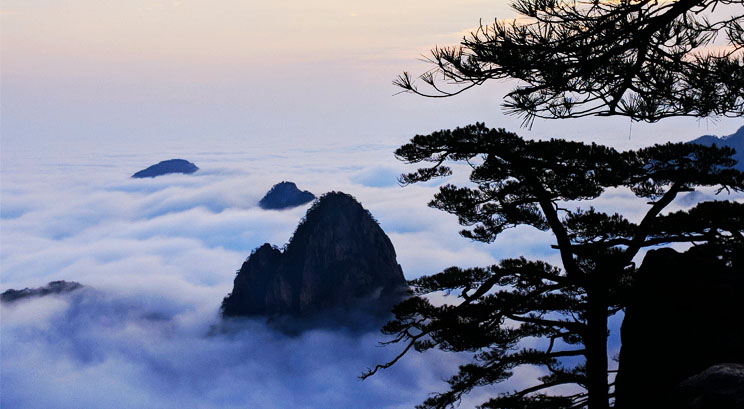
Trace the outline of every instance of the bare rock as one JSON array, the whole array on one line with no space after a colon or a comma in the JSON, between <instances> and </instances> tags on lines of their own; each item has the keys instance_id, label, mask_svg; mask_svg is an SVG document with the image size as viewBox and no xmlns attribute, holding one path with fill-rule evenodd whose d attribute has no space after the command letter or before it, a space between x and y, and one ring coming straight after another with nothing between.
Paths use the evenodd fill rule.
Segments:
<instances>
[{"instance_id":1,"label":"bare rock","mask_svg":"<svg viewBox=\"0 0 744 409\"><path fill-rule=\"evenodd\" d=\"M637 408L677 409L674 403L678 392L676 388L682 381L716 364L723 363L744 363L744 327L741 314L744 309L744 272L740 263L741 249L735 249L730 255L718 248L701 246L681 253L669 248L648 251L633 283L621 331L622 341L616 385L616 408L626 409Z\"/></svg>"},{"instance_id":2,"label":"bare rock","mask_svg":"<svg viewBox=\"0 0 744 409\"><path fill-rule=\"evenodd\" d=\"M686 379L679 385L676 397L676 407L680 409L739 409L744 408L744 364L738 363L725 363L714 365L700 373Z\"/></svg>"},{"instance_id":3,"label":"bare rock","mask_svg":"<svg viewBox=\"0 0 744 409\"><path fill-rule=\"evenodd\" d=\"M379 308L388 312L393 303L398 301L407 288L405 280L391 241L366 209L351 196L338 192L331 192L318 199L308 211L284 250L265 244L254 251L243 264L235 279L233 291L222 302L222 312L224 317L249 316L312 315L313 313L341 309L353 311Z\"/></svg>"}]
</instances>

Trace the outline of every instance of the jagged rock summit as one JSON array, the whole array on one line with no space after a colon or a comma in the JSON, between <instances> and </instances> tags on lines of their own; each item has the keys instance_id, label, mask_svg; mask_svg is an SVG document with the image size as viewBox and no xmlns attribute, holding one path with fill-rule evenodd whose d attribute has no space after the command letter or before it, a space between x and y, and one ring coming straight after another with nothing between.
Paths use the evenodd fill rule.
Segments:
<instances>
[{"instance_id":1,"label":"jagged rock summit","mask_svg":"<svg viewBox=\"0 0 744 409\"><path fill-rule=\"evenodd\" d=\"M719 147L728 147L733 148L736 152L733 157L738 163L733 167L744 172L744 126L742 126L733 134L727 136L719 137L712 135L704 135L690 142L693 143L710 146L714 144Z\"/></svg>"},{"instance_id":2,"label":"jagged rock summit","mask_svg":"<svg viewBox=\"0 0 744 409\"><path fill-rule=\"evenodd\" d=\"M233 291L222 302L222 312L224 317L245 316L307 316L321 311L341 310L388 313L392 305L401 299L407 287L391 241L366 209L351 196L340 192L330 192L318 199L308 211L283 251L267 243L255 250L243 264L234 281Z\"/></svg>"},{"instance_id":3,"label":"jagged rock summit","mask_svg":"<svg viewBox=\"0 0 744 409\"><path fill-rule=\"evenodd\" d=\"M315 199L315 195L308 191L302 191L298 189L295 183L287 181L282 181L272 187L258 203L260 207L267 210L271 209L275 210L289 208L299 206L307 203Z\"/></svg>"},{"instance_id":4,"label":"jagged rock summit","mask_svg":"<svg viewBox=\"0 0 744 409\"><path fill-rule=\"evenodd\" d=\"M195 164L183 159L171 159L169 160L163 161L151 166L132 175L132 178L140 178L155 177L167 174L178 173L187 174L191 174L195 172L199 169Z\"/></svg>"},{"instance_id":5,"label":"jagged rock summit","mask_svg":"<svg viewBox=\"0 0 744 409\"><path fill-rule=\"evenodd\" d=\"M4 292L0 296L0 302L8 303L31 297L40 297L49 295L66 293L83 288L82 284L75 282L62 281L50 281L46 286L35 288L27 288L20 290L10 289Z\"/></svg>"}]
</instances>

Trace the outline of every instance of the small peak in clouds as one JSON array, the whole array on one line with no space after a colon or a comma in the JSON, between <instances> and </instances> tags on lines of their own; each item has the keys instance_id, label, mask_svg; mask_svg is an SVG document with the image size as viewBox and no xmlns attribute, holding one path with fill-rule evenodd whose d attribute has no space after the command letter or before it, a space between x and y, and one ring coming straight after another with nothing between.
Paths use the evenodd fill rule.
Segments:
<instances>
[{"instance_id":1,"label":"small peak in clouds","mask_svg":"<svg viewBox=\"0 0 744 409\"><path fill-rule=\"evenodd\" d=\"M28 298L67 293L80 289L84 287L82 284L76 282L60 280L61 281L53 281L44 286L36 288L25 288L21 290L10 289L4 292L0 296L0 300L4 303L9 303Z\"/></svg>"},{"instance_id":2,"label":"small peak in clouds","mask_svg":"<svg viewBox=\"0 0 744 409\"><path fill-rule=\"evenodd\" d=\"M308 191L300 191L294 182L282 181L272 187L258 203L261 208L267 210L281 210L296 207L307 203L315 199L315 195Z\"/></svg>"},{"instance_id":3,"label":"small peak in clouds","mask_svg":"<svg viewBox=\"0 0 744 409\"><path fill-rule=\"evenodd\" d=\"M139 171L132 175L132 178L151 178L168 174L176 173L187 174L191 174L200 169L195 164L183 159L170 159L158 163L140 171Z\"/></svg>"}]
</instances>

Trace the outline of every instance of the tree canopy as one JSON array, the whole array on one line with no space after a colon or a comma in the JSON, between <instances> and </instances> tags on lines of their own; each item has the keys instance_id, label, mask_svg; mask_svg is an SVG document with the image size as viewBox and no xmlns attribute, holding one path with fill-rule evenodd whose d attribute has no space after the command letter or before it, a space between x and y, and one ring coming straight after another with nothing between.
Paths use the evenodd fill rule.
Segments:
<instances>
[{"instance_id":1,"label":"tree canopy","mask_svg":"<svg viewBox=\"0 0 744 409\"><path fill-rule=\"evenodd\" d=\"M475 388L508 380L519 365L541 366L545 373L534 386L490 398L481 408L607 408L612 394L608 384L607 319L624 307L624 294L636 270L633 260L641 249L674 242L702 245L721 245L735 253L744 249L744 203L724 201L703 202L688 210L664 213L678 195L701 186L716 186L719 190L744 191L744 173L731 168L733 149L669 143L623 153L606 146L558 140L528 141L502 129L491 129L479 124L417 136L395 152L398 158L410 164L430 164L400 178L405 183L423 182L452 174L451 163L467 163L471 166L470 186L443 185L429 205L455 215L464 227L463 237L490 243L506 229L522 225L553 233L563 268L523 258L506 259L493 266L463 269L456 267L411 281L414 295L394 308L395 318L382 329L393 338L386 344L403 344L403 349L394 359L363 374L364 378L394 364L412 349L422 352L431 349L474 353L474 359L448 380L451 389L428 398L420 408L451 408ZM591 207L570 206L599 198L609 188L627 189L649 205L642 219L635 221ZM457 295L459 301L453 305L434 305L427 296L440 290ZM550 388L570 386L574 392L561 394Z\"/></svg>"},{"instance_id":2,"label":"tree canopy","mask_svg":"<svg viewBox=\"0 0 744 409\"><path fill-rule=\"evenodd\" d=\"M434 67L419 77L429 86L422 89L408 72L404 73L394 83L407 91L434 97L452 96L493 79L517 79L520 84L507 94L503 104L507 112L522 116L526 125L531 125L535 118L573 118L594 115L623 115L635 120L653 122L670 116L740 116L744 114L744 29L743 0L515 0L512 6L520 15L518 19L496 21L489 25L482 25L462 41L459 46L435 48L429 60Z\"/></svg>"},{"instance_id":3,"label":"tree canopy","mask_svg":"<svg viewBox=\"0 0 744 409\"><path fill-rule=\"evenodd\" d=\"M492 243L506 229L524 225L552 233L562 266L520 258L507 259L494 266L464 269L456 267L411 281L413 296L394 308L395 318L382 329L393 338L386 343L403 345L399 355L363 374L364 378L393 365L411 350L424 351L431 349L473 353L473 359L448 380L450 390L430 396L420 408L451 408L475 388L507 381L519 365L541 366L543 374L532 386L489 398L480 408L608 408L614 391L608 380L608 318L626 306L626 295L637 271L633 260L643 249L670 243L687 243L717 255L723 263L738 263L744 250L744 203L724 201L705 202L688 209L669 213L669 206L680 194L705 186L731 191L744 191L744 173L731 168L733 149L669 143L623 153L605 146L559 140L527 141L512 133L479 124L417 136L396 151L397 158L411 164L429 164L400 178L405 185L451 175L456 162L471 166L469 186L443 185L429 205L458 216L464 238ZM654 122L672 116L743 116L744 108L744 0L514 0L513 7L522 17L481 26L456 47L435 48L429 60L433 67L419 78L427 87L405 72L394 83L405 91L429 97L451 97L490 80L517 79L517 86L506 95L503 105L508 113L520 115L529 127L536 118L577 118L589 116L625 116L634 121ZM637 221L593 207L592 202L611 188L629 191L649 206ZM435 306L428 296L439 291L456 294L458 303Z\"/></svg>"}]
</instances>

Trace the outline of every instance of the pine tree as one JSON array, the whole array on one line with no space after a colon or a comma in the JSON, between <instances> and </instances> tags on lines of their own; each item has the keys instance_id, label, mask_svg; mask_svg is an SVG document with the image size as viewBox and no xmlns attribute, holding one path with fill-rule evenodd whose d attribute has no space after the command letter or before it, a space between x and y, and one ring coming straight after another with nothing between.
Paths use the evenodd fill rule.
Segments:
<instances>
[{"instance_id":1,"label":"pine tree","mask_svg":"<svg viewBox=\"0 0 744 409\"><path fill-rule=\"evenodd\" d=\"M508 380L519 365L540 365L547 373L532 387L497 396L482 404L483 408L577 408L604 409L610 406L612 390L608 382L607 319L626 305L625 295L637 269L632 260L644 249L669 243L685 243L705 247L731 264L744 250L744 203L721 201L703 202L686 211L664 212L679 194L704 186L717 186L721 190L744 191L744 175L733 168L732 150L688 144L665 144L622 153L605 146L560 140L526 141L512 133L479 124L417 136L396 151L397 158L412 164L427 162L432 164L400 178L405 185L452 174L450 163L466 163L473 168L469 178L475 187L443 186L429 205L458 216L464 238L490 243L506 229L523 225L553 233L562 268L522 258L508 259L489 267L463 269L456 267L411 281L414 296L394 308L395 317L382 331L393 337L387 344L403 344L403 349L394 359L363 374L364 378L394 364L412 350L469 351L475 358L449 380L449 391L431 396L420 408L451 408L471 389ZM503 99L506 112L521 116L528 127L537 118L578 118L588 116L625 116L634 121L652 122L674 116L744 116L744 0L515 0L513 6L521 18L481 26L457 47L434 48L430 61L433 67L419 78L429 87L422 89L408 72L393 82L405 91L429 97L450 97L491 80L517 79L517 86ZM609 188L627 189L649 204L644 217L635 223L618 214L607 214L590 205ZM434 306L426 296L441 291L456 294L460 302L453 305ZM573 384L578 392L560 395L550 388ZM575 206L589 200L589 207Z\"/></svg>"},{"instance_id":2,"label":"pine tree","mask_svg":"<svg viewBox=\"0 0 744 409\"><path fill-rule=\"evenodd\" d=\"M457 46L433 49L430 59L433 68L420 77L430 87L421 89L411 74L405 73L394 82L407 91L434 97L452 96L493 79L517 79L520 84L505 96L504 106L509 113L520 115L528 126L537 118L574 118L592 115L623 115L632 119L653 122L671 116L740 116L744 114L744 6L744 0L682 0L670 1L648 0L514 0L513 7L519 14L519 18L481 26Z\"/></svg>"},{"instance_id":3,"label":"pine tree","mask_svg":"<svg viewBox=\"0 0 744 409\"><path fill-rule=\"evenodd\" d=\"M622 153L605 146L560 140L528 141L502 129L491 129L479 124L417 136L396 151L396 156L405 162L432 164L402 177L404 183L424 182L453 173L450 163L465 162L473 168L469 178L475 187L442 186L429 205L455 215L466 228L461 233L464 237L483 242L492 242L506 229L524 225L552 233L563 265L561 269L540 261L530 261L523 258L508 259L489 267L463 269L456 267L411 281L414 295L394 308L395 318L382 329L393 338L385 344L403 344L403 349L394 359L363 374L363 379L396 363L411 350L424 351L431 349L474 353L474 359L448 380L451 389L428 398L420 408L451 408L474 388L508 380L518 365L538 365L548 373L533 387L493 397L481 408L608 408L612 390L608 383L607 320L624 307L624 294L636 270L633 259L644 248L669 243L686 243L744 249L744 203L724 201L704 202L686 211L663 213L679 194L703 186L714 186L721 190L744 191L744 173L733 169L732 149L670 143ZM640 222L633 222L618 214L608 214L591 206L570 208L572 204L598 199L609 188L628 189L650 205ZM434 306L426 296L441 291L458 295L458 304ZM558 396L549 389L561 385L575 385L579 393ZM568 365L566 358L583 358L579 364ZM540 340L525 345L526 338Z\"/></svg>"}]
</instances>

